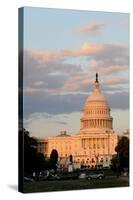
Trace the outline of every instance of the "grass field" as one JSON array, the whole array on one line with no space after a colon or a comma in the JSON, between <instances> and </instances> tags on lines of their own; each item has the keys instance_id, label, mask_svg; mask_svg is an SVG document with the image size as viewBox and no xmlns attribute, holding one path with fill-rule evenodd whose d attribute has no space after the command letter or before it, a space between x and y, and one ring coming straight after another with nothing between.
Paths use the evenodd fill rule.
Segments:
<instances>
[{"instance_id":1,"label":"grass field","mask_svg":"<svg viewBox=\"0 0 133 200\"><path fill-rule=\"evenodd\" d=\"M118 178L114 177L106 177L105 179L99 180L84 180L86 179L80 180L81 179L73 180L56 180L50 181L50 180L45 181L31 182L25 182L24 185L24 193L35 192L41 192L58 191L72 190L87 189L103 188L116 187L125 187L129 186L129 178L121 177Z\"/></svg>"}]
</instances>

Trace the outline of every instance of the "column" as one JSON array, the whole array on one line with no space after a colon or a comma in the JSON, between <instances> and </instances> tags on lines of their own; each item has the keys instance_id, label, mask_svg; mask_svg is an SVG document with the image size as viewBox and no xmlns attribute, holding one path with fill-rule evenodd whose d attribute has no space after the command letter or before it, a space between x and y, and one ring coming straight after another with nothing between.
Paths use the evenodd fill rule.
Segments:
<instances>
[{"instance_id":1,"label":"column","mask_svg":"<svg viewBox=\"0 0 133 200\"><path fill-rule=\"evenodd\" d=\"M111 119L110 121L110 129L111 127Z\"/></svg>"},{"instance_id":2,"label":"column","mask_svg":"<svg viewBox=\"0 0 133 200\"><path fill-rule=\"evenodd\" d=\"M103 120L101 120L102 122L102 129L103 127Z\"/></svg>"},{"instance_id":3,"label":"column","mask_svg":"<svg viewBox=\"0 0 133 200\"><path fill-rule=\"evenodd\" d=\"M108 120L106 120L106 128L108 128L109 127Z\"/></svg>"},{"instance_id":4,"label":"column","mask_svg":"<svg viewBox=\"0 0 133 200\"><path fill-rule=\"evenodd\" d=\"M104 120L102 120L102 128L104 128Z\"/></svg>"},{"instance_id":5,"label":"column","mask_svg":"<svg viewBox=\"0 0 133 200\"><path fill-rule=\"evenodd\" d=\"M99 118L99 128L101 128L101 120Z\"/></svg>"},{"instance_id":6,"label":"column","mask_svg":"<svg viewBox=\"0 0 133 200\"><path fill-rule=\"evenodd\" d=\"M106 129L106 120L104 120L104 126Z\"/></svg>"},{"instance_id":7,"label":"column","mask_svg":"<svg viewBox=\"0 0 133 200\"><path fill-rule=\"evenodd\" d=\"M84 145L85 149L86 147L86 139L84 139L85 144Z\"/></svg>"},{"instance_id":8,"label":"column","mask_svg":"<svg viewBox=\"0 0 133 200\"><path fill-rule=\"evenodd\" d=\"M110 120L110 124L111 124L110 126L112 130L112 121L112 120Z\"/></svg>"},{"instance_id":9,"label":"column","mask_svg":"<svg viewBox=\"0 0 133 200\"><path fill-rule=\"evenodd\" d=\"M110 120L108 120L108 128L110 128Z\"/></svg>"},{"instance_id":10,"label":"column","mask_svg":"<svg viewBox=\"0 0 133 200\"><path fill-rule=\"evenodd\" d=\"M90 127L89 123L91 122L88 120L88 129Z\"/></svg>"}]
</instances>

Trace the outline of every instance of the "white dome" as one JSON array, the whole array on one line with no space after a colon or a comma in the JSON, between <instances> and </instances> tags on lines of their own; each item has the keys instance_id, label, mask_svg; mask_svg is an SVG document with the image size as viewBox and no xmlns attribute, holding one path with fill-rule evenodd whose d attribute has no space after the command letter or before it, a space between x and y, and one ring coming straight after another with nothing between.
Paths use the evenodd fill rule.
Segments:
<instances>
[{"instance_id":1,"label":"white dome","mask_svg":"<svg viewBox=\"0 0 133 200\"><path fill-rule=\"evenodd\" d=\"M101 101L102 102L106 102L107 104L107 101L105 97L99 92L95 92L95 91L88 97L87 102L87 103L92 102Z\"/></svg>"},{"instance_id":2,"label":"white dome","mask_svg":"<svg viewBox=\"0 0 133 200\"><path fill-rule=\"evenodd\" d=\"M86 104L85 102L85 107L90 105L91 107L94 102L95 105L99 105L100 103L101 107L103 104L103 106L107 106L108 108L108 104L106 98L101 94L100 90L100 86L99 82L95 82L94 85L94 89L92 93L87 99Z\"/></svg>"},{"instance_id":3,"label":"white dome","mask_svg":"<svg viewBox=\"0 0 133 200\"><path fill-rule=\"evenodd\" d=\"M99 132L100 129L100 132L104 130L104 132L109 131L107 130L112 130L112 118L110 115L110 109L106 99L101 93L100 90L100 85L98 81L98 74L96 74L96 80L94 83L94 88L91 95L88 97L83 109L83 115L81 119L81 132L87 133L98 132Z\"/></svg>"}]
</instances>

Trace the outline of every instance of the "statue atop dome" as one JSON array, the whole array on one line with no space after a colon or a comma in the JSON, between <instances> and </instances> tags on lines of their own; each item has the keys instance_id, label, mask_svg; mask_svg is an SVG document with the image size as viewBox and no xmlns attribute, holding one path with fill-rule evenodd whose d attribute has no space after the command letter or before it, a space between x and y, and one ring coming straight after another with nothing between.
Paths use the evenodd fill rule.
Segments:
<instances>
[{"instance_id":1,"label":"statue atop dome","mask_svg":"<svg viewBox=\"0 0 133 200\"><path fill-rule=\"evenodd\" d=\"M98 83L98 73L96 73L96 81L94 81Z\"/></svg>"},{"instance_id":2,"label":"statue atop dome","mask_svg":"<svg viewBox=\"0 0 133 200\"><path fill-rule=\"evenodd\" d=\"M98 73L96 73L96 79L94 83L94 91L96 92L100 92L100 84L98 80Z\"/></svg>"}]
</instances>

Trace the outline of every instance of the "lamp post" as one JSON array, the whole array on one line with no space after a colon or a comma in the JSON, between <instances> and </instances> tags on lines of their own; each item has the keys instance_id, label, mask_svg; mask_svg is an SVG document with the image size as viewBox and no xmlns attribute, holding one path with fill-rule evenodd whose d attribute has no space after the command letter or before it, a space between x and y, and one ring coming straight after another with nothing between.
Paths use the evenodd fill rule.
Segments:
<instances>
[{"instance_id":1,"label":"lamp post","mask_svg":"<svg viewBox=\"0 0 133 200\"><path fill-rule=\"evenodd\" d=\"M96 156L95 154L96 162L96 170L98 168L99 158L99 154L97 154Z\"/></svg>"}]
</instances>

